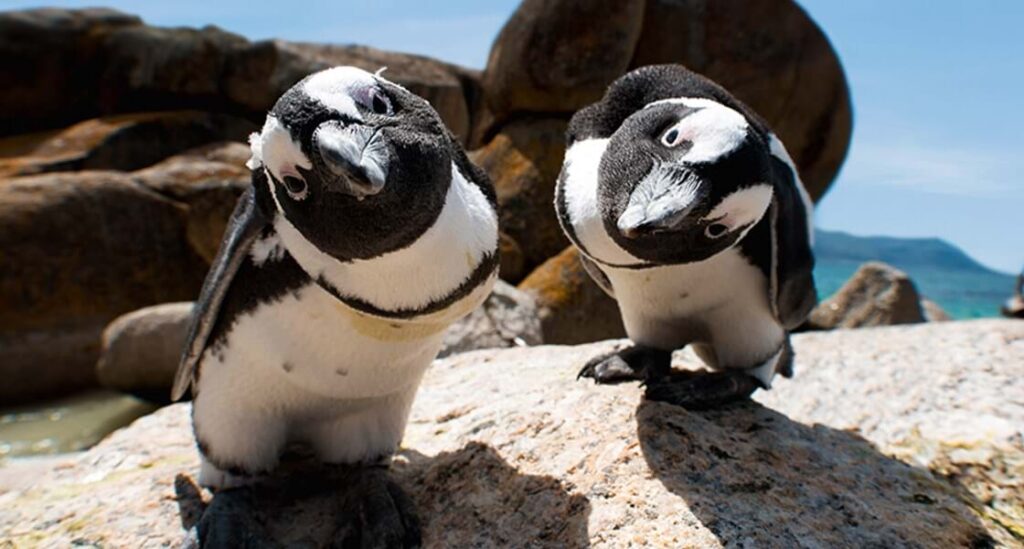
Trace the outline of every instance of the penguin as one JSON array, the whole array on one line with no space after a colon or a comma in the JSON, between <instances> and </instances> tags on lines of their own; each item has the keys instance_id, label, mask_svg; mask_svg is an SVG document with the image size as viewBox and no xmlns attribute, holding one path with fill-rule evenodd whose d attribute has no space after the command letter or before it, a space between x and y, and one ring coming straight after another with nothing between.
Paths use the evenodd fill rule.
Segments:
<instances>
[{"instance_id":1,"label":"penguin","mask_svg":"<svg viewBox=\"0 0 1024 549\"><path fill-rule=\"evenodd\" d=\"M440 350L446 328L481 304L495 283L499 261L496 195L486 174L471 162L428 102L383 77L352 67L338 67L311 74L284 93L270 111L260 132L251 136L251 183L238 202L196 305L171 397L177 401L191 389L193 430L200 455L199 484L213 489L223 505L212 505L199 523L202 543L231 546L239 540L228 532L258 528L252 524L235 524L245 518L231 497L274 472L285 449L299 444L322 464L356 467L358 481L338 488L363 507L348 514L366 522L345 532L382 532L395 538L383 545L418 545L415 511L386 475L386 467L399 445L421 377Z\"/></svg>"},{"instance_id":2,"label":"penguin","mask_svg":"<svg viewBox=\"0 0 1024 549\"><path fill-rule=\"evenodd\" d=\"M811 201L782 142L758 115L714 82L679 65L657 65L635 69L613 82L599 101L575 112L567 129L567 149L556 187L555 208L563 231L578 250L585 270L618 304L631 347L588 360L579 375L602 383L642 379L646 397L696 410L711 408L749 397L757 388L769 389L776 373L791 377L793 356L788 333L801 324L817 302L813 273ZM685 372L671 370L671 352L689 345L711 371Z\"/></svg>"}]
</instances>

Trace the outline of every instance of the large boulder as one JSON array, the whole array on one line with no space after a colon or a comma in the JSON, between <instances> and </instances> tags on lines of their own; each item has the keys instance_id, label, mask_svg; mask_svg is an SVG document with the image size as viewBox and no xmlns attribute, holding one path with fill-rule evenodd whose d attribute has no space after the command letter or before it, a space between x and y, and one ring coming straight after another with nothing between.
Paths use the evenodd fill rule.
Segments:
<instances>
[{"instance_id":1,"label":"large boulder","mask_svg":"<svg viewBox=\"0 0 1024 549\"><path fill-rule=\"evenodd\" d=\"M494 184L500 209L500 225L504 234L515 242L524 260L523 269L527 272L560 252L569 243L561 229L553 206L554 188L563 160L566 123L558 119L522 119L507 124L486 146L471 153L470 159L487 172ZM516 273L502 272L503 279L516 283L522 279L512 277Z\"/></svg>"},{"instance_id":2,"label":"large boulder","mask_svg":"<svg viewBox=\"0 0 1024 549\"><path fill-rule=\"evenodd\" d=\"M465 139L470 130L470 107L466 100L473 73L426 57L381 51L357 46L321 46L273 41L254 42L210 25L201 29L149 27L137 18L109 10L38 9L0 13L0 74L6 82L19 82L0 91L0 136L58 127L100 115L156 110L197 109L243 114L258 122L282 93L307 74L338 64L351 64L375 71L388 65L387 77L429 99L455 134Z\"/></svg>"},{"instance_id":3,"label":"large boulder","mask_svg":"<svg viewBox=\"0 0 1024 549\"><path fill-rule=\"evenodd\" d=\"M598 286L586 272L579 258L579 251L570 245L563 252L547 261L535 270L519 285L520 289L535 297L539 311L544 342L550 344L571 344L592 342L604 339L624 337L625 333L617 303Z\"/></svg>"},{"instance_id":4,"label":"large boulder","mask_svg":"<svg viewBox=\"0 0 1024 549\"><path fill-rule=\"evenodd\" d=\"M619 547L638 545L681 547L985 547L1019 544L1019 469L1024 411L1012 401L1024 388L1023 324L1003 320L851 331L796 335L797 377L757 396L759 401L701 413L643 400L639 384L604 386L574 379L582 362L619 344L478 351L441 360L428 372L413 408L402 451L391 470L421 512L425 547ZM141 419L86 453L49 468L35 465L32 485L0 487L0 535L16 544L175 545L196 521L210 495L194 484L198 462L186 403ZM334 493L326 492L303 499L267 499L262 506L267 526L287 541L320 542ZM944 455L980 473L966 480L928 458ZM676 366L694 366L696 358L682 353ZM8 462L4 467L15 477L21 464Z\"/></svg>"},{"instance_id":5,"label":"large boulder","mask_svg":"<svg viewBox=\"0 0 1024 549\"><path fill-rule=\"evenodd\" d=\"M138 183L134 178L120 173L99 171L70 174L47 174L0 181L0 311L0 378L0 401L11 403L92 385L102 328L117 315L151 304L194 298L206 273L206 262L190 248L186 235L186 208Z\"/></svg>"},{"instance_id":6,"label":"large boulder","mask_svg":"<svg viewBox=\"0 0 1024 549\"><path fill-rule=\"evenodd\" d=\"M912 280L902 271L881 262L868 262L861 266L855 274L832 296L820 303L810 314L806 324L812 329L855 328L917 323L926 321L919 294Z\"/></svg>"},{"instance_id":7,"label":"large boulder","mask_svg":"<svg viewBox=\"0 0 1024 549\"><path fill-rule=\"evenodd\" d=\"M523 114L568 115L599 98L608 84L630 69L652 64L680 63L720 83L765 118L787 146L812 197L816 200L824 194L846 155L852 128L852 108L844 71L825 34L793 0L750 0L698 1L654 0L623 2L581 2L574 0L525 0L508 21L492 47L483 82L493 121L480 121L494 127Z\"/></svg>"},{"instance_id":8,"label":"large boulder","mask_svg":"<svg viewBox=\"0 0 1024 549\"><path fill-rule=\"evenodd\" d=\"M480 349L535 345L543 343L541 325L534 299L528 294L504 282L499 280L491 293L480 307L476 308L466 317L452 325L445 334L444 345L439 353L439 357Z\"/></svg>"},{"instance_id":9,"label":"large boulder","mask_svg":"<svg viewBox=\"0 0 1024 549\"><path fill-rule=\"evenodd\" d=\"M224 114L198 111L166 111L168 112L136 113L88 120L59 131L0 139L0 177L18 176L58 171L101 170L131 171L145 167L185 150L219 141L243 141L258 127L248 120Z\"/></svg>"}]
</instances>

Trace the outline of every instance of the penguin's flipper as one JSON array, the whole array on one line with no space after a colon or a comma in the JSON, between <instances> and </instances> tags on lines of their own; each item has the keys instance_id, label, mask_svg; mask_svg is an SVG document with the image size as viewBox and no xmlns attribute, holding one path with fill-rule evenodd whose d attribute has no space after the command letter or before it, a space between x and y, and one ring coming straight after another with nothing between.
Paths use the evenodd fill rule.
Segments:
<instances>
[{"instance_id":1,"label":"penguin's flipper","mask_svg":"<svg viewBox=\"0 0 1024 549\"><path fill-rule=\"evenodd\" d=\"M610 280L604 272L591 260L582 254L578 255L583 268L599 287L607 294L614 299L615 297L614 290Z\"/></svg>"},{"instance_id":2,"label":"penguin's flipper","mask_svg":"<svg viewBox=\"0 0 1024 549\"><path fill-rule=\"evenodd\" d=\"M179 400L192 385L199 360L207 345L209 336L218 317L223 300L233 279L249 250L252 243L270 223L256 201L255 185L266 185L262 169L253 171L253 184L241 196L231 217L219 250L212 264L195 305L182 356L171 393L172 402Z\"/></svg>"},{"instance_id":3,"label":"penguin's flipper","mask_svg":"<svg viewBox=\"0 0 1024 549\"><path fill-rule=\"evenodd\" d=\"M810 312L817 304L817 295L813 275L814 261L811 245L809 201L793 166L786 155L784 160L778 156L774 158L776 178L773 184L774 197L769 212L772 217L772 288L771 299L776 316L784 327L791 330L802 324Z\"/></svg>"}]
</instances>

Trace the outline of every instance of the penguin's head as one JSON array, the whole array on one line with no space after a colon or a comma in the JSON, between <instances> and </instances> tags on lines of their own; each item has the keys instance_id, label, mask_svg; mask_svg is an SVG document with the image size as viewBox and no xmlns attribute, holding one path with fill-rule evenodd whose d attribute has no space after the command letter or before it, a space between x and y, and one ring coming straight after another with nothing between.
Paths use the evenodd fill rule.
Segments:
<instances>
[{"instance_id":1,"label":"penguin's head","mask_svg":"<svg viewBox=\"0 0 1024 549\"><path fill-rule=\"evenodd\" d=\"M378 75L353 67L337 67L310 75L281 96L267 117L261 132L250 137L253 155L249 168L266 173L266 189L277 212L316 248L341 260L368 259L409 245L433 224L443 207L452 174L452 138L435 111L425 100Z\"/></svg>"},{"instance_id":2,"label":"penguin's head","mask_svg":"<svg viewBox=\"0 0 1024 549\"><path fill-rule=\"evenodd\" d=\"M655 101L626 118L611 137L600 161L598 173L597 203L605 229L618 246L639 259L659 263L693 262L708 258L734 245L764 216L772 200L771 164L766 145L741 113L713 100L700 98L678 98Z\"/></svg>"}]
</instances>

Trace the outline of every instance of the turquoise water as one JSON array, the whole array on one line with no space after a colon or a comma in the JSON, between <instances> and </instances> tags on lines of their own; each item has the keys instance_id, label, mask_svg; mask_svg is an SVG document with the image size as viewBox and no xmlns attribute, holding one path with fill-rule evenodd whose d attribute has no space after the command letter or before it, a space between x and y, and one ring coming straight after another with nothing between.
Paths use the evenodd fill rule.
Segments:
<instances>
[{"instance_id":1,"label":"turquoise water","mask_svg":"<svg viewBox=\"0 0 1024 549\"><path fill-rule=\"evenodd\" d=\"M1015 279L1011 276L996 273L937 269L921 266L896 266L905 271L914 282L918 290L923 296L936 302L953 318L964 319L999 316L999 306L1012 295ZM819 260L815 270L815 278L820 298L826 298L838 290L861 265L860 261L827 258Z\"/></svg>"}]
</instances>

